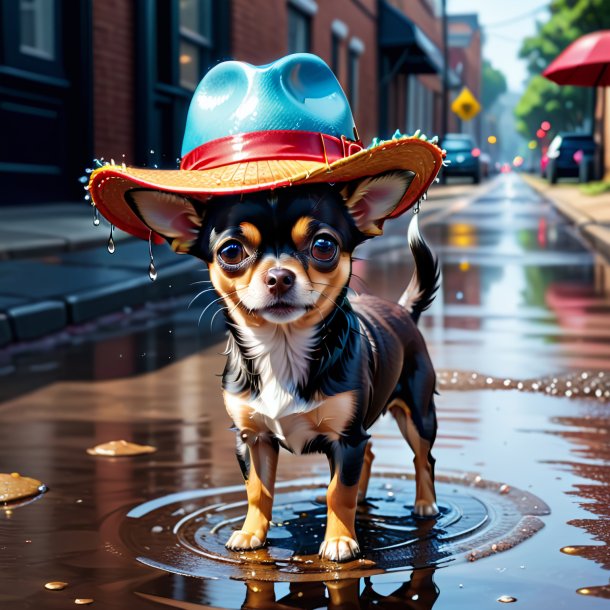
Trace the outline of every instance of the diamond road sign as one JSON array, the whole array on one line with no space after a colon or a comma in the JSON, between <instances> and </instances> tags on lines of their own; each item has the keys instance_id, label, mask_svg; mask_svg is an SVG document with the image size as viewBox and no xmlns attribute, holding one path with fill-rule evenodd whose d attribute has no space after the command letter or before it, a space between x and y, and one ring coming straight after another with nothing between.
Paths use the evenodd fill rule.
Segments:
<instances>
[{"instance_id":1,"label":"diamond road sign","mask_svg":"<svg viewBox=\"0 0 610 610\"><path fill-rule=\"evenodd\" d=\"M451 110L462 120L468 121L474 118L480 111L481 107L478 101L467 87L463 87L462 90L452 103Z\"/></svg>"}]
</instances>

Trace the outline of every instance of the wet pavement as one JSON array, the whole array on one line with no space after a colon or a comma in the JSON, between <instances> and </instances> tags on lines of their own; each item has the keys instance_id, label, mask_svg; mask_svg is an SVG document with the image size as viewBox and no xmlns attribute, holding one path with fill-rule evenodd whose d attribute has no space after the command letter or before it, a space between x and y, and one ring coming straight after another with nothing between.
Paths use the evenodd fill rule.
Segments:
<instances>
[{"instance_id":1,"label":"wet pavement","mask_svg":"<svg viewBox=\"0 0 610 610\"><path fill-rule=\"evenodd\" d=\"M90 599L100 608L412 608L496 608L502 595L524 608L602 608L609 602L609 491L610 266L582 244L576 232L516 176L502 176L472 191L477 199L443 199L441 187L421 212L422 230L442 261L443 289L420 323L439 373L439 434L435 446L442 517L435 523L414 521L407 512L413 493L411 455L392 419L383 419L373 428L374 463L370 505L359 510L358 523L367 548L363 560L345 566L321 565L309 556L322 531L323 507L316 501L327 473L326 459L280 454L279 487L270 548L244 557L224 551L221 542L244 511L241 478L233 453L234 440L219 392L223 344L208 329L221 323L206 315L198 327L201 309L181 298L100 319L29 346L13 346L0 352L0 471L34 477L48 485L48 493L0 513L0 608L65 608L78 599ZM397 299L409 278L411 263L404 238L408 217L386 226L386 235L363 248L355 265L354 289ZM93 457L86 449L118 438L158 447L155 453L134 457ZM69 583L63 590L46 590L44 584L55 580Z\"/></svg>"}]
</instances>

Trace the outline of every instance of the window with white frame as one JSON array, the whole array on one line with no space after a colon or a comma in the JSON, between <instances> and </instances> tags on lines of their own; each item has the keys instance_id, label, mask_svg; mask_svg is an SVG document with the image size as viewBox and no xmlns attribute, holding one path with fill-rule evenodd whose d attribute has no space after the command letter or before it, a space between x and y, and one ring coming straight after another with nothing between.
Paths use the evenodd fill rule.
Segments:
<instances>
[{"instance_id":1,"label":"window with white frame","mask_svg":"<svg viewBox=\"0 0 610 610\"><path fill-rule=\"evenodd\" d=\"M55 60L55 0L19 0L19 51L23 54L50 61Z\"/></svg>"},{"instance_id":2,"label":"window with white frame","mask_svg":"<svg viewBox=\"0 0 610 610\"><path fill-rule=\"evenodd\" d=\"M197 86L207 67L209 54L213 43L212 32L212 0L180 0L179 7L179 25L180 29L179 54L179 60L180 86L193 91Z\"/></svg>"},{"instance_id":3,"label":"window with white frame","mask_svg":"<svg viewBox=\"0 0 610 610\"><path fill-rule=\"evenodd\" d=\"M365 49L364 43L359 38L352 38L349 45L348 60L348 98L353 114L357 113L359 105L360 71L360 58Z\"/></svg>"},{"instance_id":4,"label":"window with white frame","mask_svg":"<svg viewBox=\"0 0 610 610\"><path fill-rule=\"evenodd\" d=\"M294 53L309 52L311 49L311 19L309 15L290 3L288 7L288 53Z\"/></svg>"},{"instance_id":5,"label":"window with white frame","mask_svg":"<svg viewBox=\"0 0 610 610\"><path fill-rule=\"evenodd\" d=\"M348 26L343 22L337 19L334 19L331 25L331 67L335 75L339 78L341 59L341 46L343 41L347 38L348 32Z\"/></svg>"}]
</instances>

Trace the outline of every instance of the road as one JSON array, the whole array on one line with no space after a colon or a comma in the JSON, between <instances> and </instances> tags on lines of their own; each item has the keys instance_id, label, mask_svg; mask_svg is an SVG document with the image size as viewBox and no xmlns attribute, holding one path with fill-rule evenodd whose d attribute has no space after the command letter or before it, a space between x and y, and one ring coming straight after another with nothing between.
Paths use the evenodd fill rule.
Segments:
<instances>
[{"instance_id":1,"label":"road","mask_svg":"<svg viewBox=\"0 0 610 610\"><path fill-rule=\"evenodd\" d=\"M444 284L435 302L419 322L439 374L439 434L434 449L444 521L434 529L401 517L410 490L411 457L392 419L384 418L374 427L374 507L360 514L368 522L372 546L399 535L415 541L401 550L391 570L359 567L352 573L329 570L325 578L308 578L299 563L293 570L278 570L272 554L230 564L208 559L217 542L204 523L202 508L215 503L228 519L241 512L240 474L233 455L233 435L221 401L218 376L223 367L222 342L210 341L207 323L197 330L198 311L158 309L152 318L113 319L89 342L83 328L66 347L41 346L35 353L15 349L1 354L0 364L11 371L2 377L4 402L0 403L0 470L33 476L47 483L49 491L34 502L0 514L0 606L10 608L64 608L76 598L91 598L99 608L290 608L494 608L501 596L515 597L519 608L602 608L607 604L610 558L604 546L610 539L608 488L610 376L610 266L581 242L576 233L551 207L515 175L497 177L477 187L454 185L434 189L420 211L422 231L440 258ZM396 299L404 289L412 268L405 237L408 217L386 224L386 234L358 251L352 288ZM319 478L328 475L325 460L281 453L278 479L284 486L277 510L287 514L299 503L313 507ZM97 443L123 438L158 447L157 453L135 458L94 458L84 451ZM290 549L301 526L283 527L279 516L275 539L280 549ZM49 580L69 583L62 592L43 589ZM213 579L192 579L183 574L206 574ZM59 367L64 380L51 374Z\"/></svg>"}]
</instances>

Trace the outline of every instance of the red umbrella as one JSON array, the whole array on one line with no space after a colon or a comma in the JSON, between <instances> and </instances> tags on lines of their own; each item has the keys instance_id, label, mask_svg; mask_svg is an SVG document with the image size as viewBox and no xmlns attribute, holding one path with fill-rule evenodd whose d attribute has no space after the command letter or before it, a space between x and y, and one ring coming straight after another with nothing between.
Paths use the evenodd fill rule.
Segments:
<instances>
[{"instance_id":1,"label":"red umbrella","mask_svg":"<svg viewBox=\"0 0 610 610\"><path fill-rule=\"evenodd\" d=\"M610 30L602 30L582 36L565 49L543 72L543 76L561 85L573 85L594 87L603 86L610 86Z\"/></svg>"}]
</instances>

